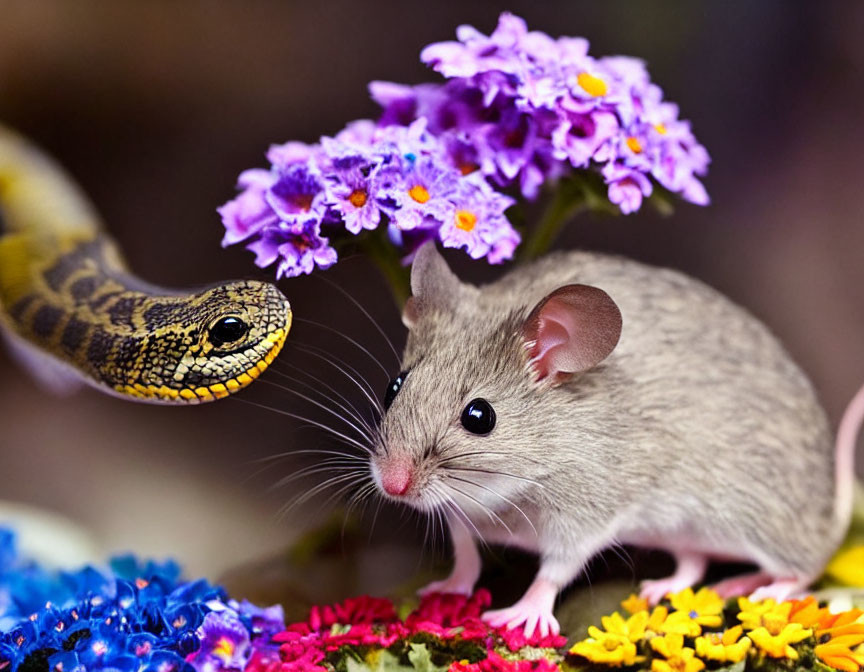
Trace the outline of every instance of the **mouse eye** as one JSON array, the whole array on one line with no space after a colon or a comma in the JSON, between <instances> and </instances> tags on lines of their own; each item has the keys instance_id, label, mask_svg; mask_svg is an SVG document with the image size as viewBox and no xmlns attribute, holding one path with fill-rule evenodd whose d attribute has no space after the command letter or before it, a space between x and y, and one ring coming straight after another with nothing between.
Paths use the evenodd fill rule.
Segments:
<instances>
[{"instance_id":1,"label":"mouse eye","mask_svg":"<svg viewBox=\"0 0 864 672\"><path fill-rule=\"evenodd\" d=\"M213 324L208 333L209 340L217 348L225 344L236 342L242 338L248 333L249 329L248 325L238 317L224 317Z\"/></svg>"},{"instance_id":2,"label":"mouse eye","mask_svg":"<svg viewBox=\"0 0 864 672\"><path fill-rule=\"evenodd\" d=\"M396 377L389 382L386 391L384 399L384 404L385 410L389 408L398 392L401 388L408 373L408 371L404 371L399 373Z\"/></svg>"},{"instance_id":3,"label":"mouse eye","mask_svg":"<svg viewBox=\"0 0 864 672\"><path fill-rule=\"evenodd\" d=\"M489 402L482 398L478 398L469 402L462 412L460 420L463 427L470 432L479 435L485 435L490 433L494 429L496 422L496 415L494 410Z\"/></svg>"}]
</instances>

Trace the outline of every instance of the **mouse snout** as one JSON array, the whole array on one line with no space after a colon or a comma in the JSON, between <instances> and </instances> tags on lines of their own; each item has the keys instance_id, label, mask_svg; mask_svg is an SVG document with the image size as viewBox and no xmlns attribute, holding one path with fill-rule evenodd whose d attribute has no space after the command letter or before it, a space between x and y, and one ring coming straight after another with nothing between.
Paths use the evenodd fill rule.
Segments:
<instances>
[{"instance_id":1,"label":"mouse snout","mask_svg":"<svg viewBox=\"0 0 864 672\"><path fill-rule=\"evenodd\" d=\"M413 482L414 474L414 470L413 466L409 461L400 459L393 459L391 460L384 460L379 463L378 468L380 479L382 489L388 494L392 496L400 496L405 494L410 488Z\"/></svg>"}]
</instances>

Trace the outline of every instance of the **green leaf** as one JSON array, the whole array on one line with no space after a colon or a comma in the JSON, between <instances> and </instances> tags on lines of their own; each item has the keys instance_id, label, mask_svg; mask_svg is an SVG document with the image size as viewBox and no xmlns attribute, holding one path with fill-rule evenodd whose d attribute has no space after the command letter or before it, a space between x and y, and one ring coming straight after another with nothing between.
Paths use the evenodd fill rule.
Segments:
<instances>
[{"instance_id":1,"label":"green leaf","mask_svg":"<svg viewBox=\"0 0 864 672\"><path fill-rule=\"evenodd\" d=\"M448 666L437 666L432 662L431 655L425 644L411 643L410 650L407 655L413 666L417 672L442 672L446 670Z\"/></svg>"},{"instance_id":2,"label":"green leaf","mask_svg":"<svg viewBox=\"0 0 864 672\"><path fill-rule=\"evenodd\" d=\"M401 664L398 657L386 649L369 651L364 660L357 660L353 656L349 656L345 659L347 672L414 672L415 668Z\"/></svg>"}]
</instances>

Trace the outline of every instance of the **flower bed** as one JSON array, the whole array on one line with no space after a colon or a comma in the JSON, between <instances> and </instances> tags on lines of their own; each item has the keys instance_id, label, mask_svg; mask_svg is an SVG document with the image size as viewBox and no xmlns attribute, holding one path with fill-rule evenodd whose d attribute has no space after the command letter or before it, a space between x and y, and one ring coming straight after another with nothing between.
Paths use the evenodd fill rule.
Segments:
<instances>
[{"instance_id":1,"label":"flower bed","mask_svg":"<svg viewBox=\"0 0 864 672\"><path fill-rule=\"evenodd\" d=\"M709 589L685 590L653 609L634 595L622 603L623 612L601 618L602 627L589 627L588 637L568 647L565 636L526 637L521 629L491 628L480 617L492 599L484 589L469 597L435 594L424 597L414 609L398 609L390 600L365 596L312 608L306 620L285 626L281 606L264 608L230 599L224 590L203 580L182 581L176 563L141 562L130 556L113 559L106 568L87 567L73 572L47 570L17 555L12 533L0 529L0 672L115 670L291 672L553 672L557 670L623 668L661 672L698 672L704 669L832 669L855 672L864 667L864 611L856 608L836 615L813 599L783 602L724 601Z\"/></svg>"}]
</instances>

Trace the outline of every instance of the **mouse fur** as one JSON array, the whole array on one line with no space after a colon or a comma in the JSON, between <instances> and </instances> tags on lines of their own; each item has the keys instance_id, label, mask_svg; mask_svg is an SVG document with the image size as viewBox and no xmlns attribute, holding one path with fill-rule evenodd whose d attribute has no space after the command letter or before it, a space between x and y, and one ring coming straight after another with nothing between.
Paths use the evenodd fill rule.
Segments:
<instances>
[{"instance_id":1,"label":"mouse fur","mask_svg":"<svg viewBox=\"0 0 864 672\"><path fill-rule=\"evenodd\" d=\"M553 253L480 288L458 281L431 243L420 249L412 270L412 296L402 318L409 330L403 361L404 381L382 420L370 469L384 496L447 517L456 552L456 575L432 588L469 593L479 574L479 559L468 545L479 541L517 546L540 554L539 589L497 616L497 621L556 630L549 597L576 577L593 555L613 545L630 544L667 550L679 560L676 575L654 585L653 602L666 590L700 581L709 558L752 562L760 566L761 584L779 580L788 592L815 580L843 537L848 520L838 505L832 432L811 383L770 330L747 311L702 282L681 273L614 256L581 251ZM532 313L555 289L576 284L601 288L621 311L620 339L606 358L587 370L555 380L538 380L525 330ZM477 397L492 403L498 421L485 437L468 433L459 422L463 407Z\"/></svg>"}]
</instances>

